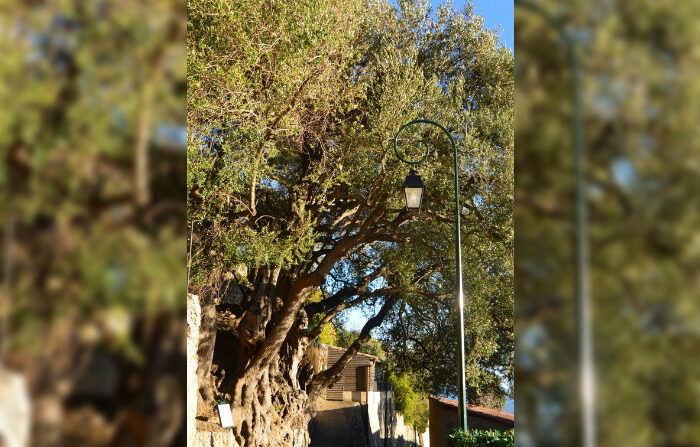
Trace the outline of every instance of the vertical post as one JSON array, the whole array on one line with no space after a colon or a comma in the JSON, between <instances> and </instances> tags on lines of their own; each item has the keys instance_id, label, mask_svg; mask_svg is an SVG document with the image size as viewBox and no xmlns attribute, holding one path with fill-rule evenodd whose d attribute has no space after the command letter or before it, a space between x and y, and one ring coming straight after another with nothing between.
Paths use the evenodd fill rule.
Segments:
<instances>
[{"instance_id":1,"label":"vertical post","mask_svg":"<svg viewBox=\"0 0 700 447\"><path fill-rule=\"evenodd\" d=\"M192 258L191 256L193 237L193 229L194 221L192 221L191 224L191 228L189 246L187 264L187 291L189 294L189 286L190 276L191 262Z\"/></svg>"},{"instance_id":2,"label":"vertical post","mask_svg":"<svg viewBox=\"0 0 700 447\"><path fill-rule=\"evenodd\" d=\"M583 447L593 447L595 443L595 382L593 349L592 320L590 310L590 295L588 275L588 248L586 234L587 215L586 202L584 146L583 125L581 95L581 70L578 49L575 40L570 40L568 44L569 54L572 67L571 85L573 104L574 162L575 188L575 212L576 282L577 322L579 337L579 361L582 437Z\"/></svg>"},{"instance_id":3,"label":"vertical post","mask_svg":"<svg viewBox=\"0 0 700 447\"><path fill-rule=\"evenodd\" d=\"M458 411L460 427L466 432L468 428L467 421L467 407L465 363L465 345L464 338L465 334L464 315L464 302L462 272L461 239L460 209L459 194L459 170L457 149L453 139L448 133L454 152L454 171L455 199L455 218L456 226L455 230L456 252L456 266L457 284L456 291L458 300L459 318L459 338L458 361Z\"/></svg>"},{"instance_id":4,"label":"vertical post","mask_svg":"<svg viewBox=\"0 0 700 447\"><path fill-rule=\"evenodd\" d=\"M527 0L516 0L515 5L522 6L539 15L559 33L566 46L571 67L572 120L574 151L575 213L575 241L576 261L575 296L577 308L578 351L579 357L579 394L581 406L581 438L583 447L592 447L596 446L595 401L595 373L593 351L592 316L590 309L589 261L587 239L587 220L583 122L581 92L581 70L579 50L575 36L565 29L563 23L551 15L539 5Z\"/></svg>"},{"instance_id":5,"label":"vertical post","mask_svg":"<svg viewBox=\"0 0 700 447\"><path fill-rule=\"evenodd\" d=\"M4 261L2 290L0 293L0 366L3 362L7 345L7 338L9 334L10 308L11 280L12 276L13 260L12 246L14 239L14 215L10 214L7 218L5 228Z\"/></svg>"}]
</instances>

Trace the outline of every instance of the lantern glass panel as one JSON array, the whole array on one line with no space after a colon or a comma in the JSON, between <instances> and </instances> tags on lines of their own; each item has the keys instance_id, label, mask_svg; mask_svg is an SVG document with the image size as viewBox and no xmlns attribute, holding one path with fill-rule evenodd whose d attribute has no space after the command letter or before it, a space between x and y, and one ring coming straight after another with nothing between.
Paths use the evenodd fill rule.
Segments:
<instances>
[{"instance_id":1,"label":"lantern glass panel","mask_svg":"<svg viewBox=\"0 0 700 447\"><path fill-rule=\"evenodd\" d=\"M404 187L405 194L406 206L409 209L416 210L420 209L422 199L423 191L423 187Z\"/></svg>"}]
</instances>

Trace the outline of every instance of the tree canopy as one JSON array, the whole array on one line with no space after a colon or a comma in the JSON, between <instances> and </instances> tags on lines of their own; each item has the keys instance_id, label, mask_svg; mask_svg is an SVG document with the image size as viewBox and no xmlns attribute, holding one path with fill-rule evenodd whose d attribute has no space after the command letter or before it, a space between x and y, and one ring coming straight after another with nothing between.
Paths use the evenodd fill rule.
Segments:
<instances>
[{"instance_id":1,"label":"tree canopy","mask_svg":"<svg viewBox=\"0 0 700 447\"><path fill-rule=\"evenodd\" d=\"M146 445L185 442L180 416L184 403L177 391L185 388L179 374L185 353L181 345L186 271L184 263L185 101L184 6L178 1L160 0L146 3L133 0L88 2L61 0L45 2L2 2L0 18L0 186L4 195L0 207L2 278L0 293L0 365L23 373L35 407L52 409L33 412L31 446L79 445L94 446L124 443ZM163 417L144 420L137 432L131 422L136 412L160 413Z\"/></svg>"},{"instance_id":2,"label":"tree canopy","mask_svg":"<svg viewBox=\"0 0 700 447\"><path fill-rule=\"evenodd\" d=\"M431 154L418 169L427 187L423 213L416 215L405 211L401 186L409 168L394 155L392 139L401 125L419 117L438 121L450 131L458 145L468 353L467 366L470 386L476 389L512 375L513 57L469 6L459 12L446 5L434 11L418 1L399 1L398 8L386 1L347 1L281 2L260 0L247 2L190 1L188 31L188 218L194 227L191 290L204 297L220 297L231 286L243 289L242 308L265 296L271 311L265 314L264 347L254 355L253 365L264 365L264 354L278 351L299 308L317 325L308 327L312 339L343 309L363 305L374 314L351 347L355 351L369 339L369 330L385 322L401 367L423 376L430 391L448 393L455 390L454 235L454 159L449 141L437 128L415 126L403 134L398 146L406 158L417 158L428 145ZM321 300L308 300L313 290L320 290Z\"/></svg>"}]
</instances>

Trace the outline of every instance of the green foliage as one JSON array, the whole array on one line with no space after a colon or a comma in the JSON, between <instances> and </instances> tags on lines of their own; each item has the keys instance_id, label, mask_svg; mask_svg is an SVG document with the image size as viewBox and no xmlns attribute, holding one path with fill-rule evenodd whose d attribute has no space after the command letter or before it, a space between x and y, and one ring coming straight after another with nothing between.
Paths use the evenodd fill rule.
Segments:
<instances>
[{"instance_id":1,"label":"green foliage","mask_svg":"<svg viewBox=\"0 0 700 447\"><path fill-rule=\"evenodd\" d=\"M318 338L318 342L324 344L335 346L340 346L338 332L333 324L327 324L323 329L321 333Z\"/></svg>"},{"instance_id":2,"label":"green foliage","mask_svg":"<svg viewBox=\"0 0 700 447\"><path fill-rule=\"evenodd\" d=\"M51 430L40 413L32 412L32 434L26 445L77 444L88 447L121 443L119 439L128 430L124 418L103 418L101 409L110 408L115 416L140 408L155 416L182 405L185 382L183 373L186 280L185 182L186 81L184 4L179 1L102 0L91 2L61 0L44 2L2 2L0 17L0 136L0 258L2 262L2 290L0 294L0 369L22 374L34 404L43 399L53 402ZM173 440L183 425L178 416L164 425L144 417L141 433L158 432ZM160 385L170 388L165 399L157 397ZM1 445L13 443L3 430ZM84 422L101 419L99 426Z\"/></svg>"},{"instance_id":3,"label":"green foliage","mask_svg":"<svg viewBox=\"0 0 700 447\"><path fill-rule=\"evenodd\" d=\"M0 76L3 80L0 90L0 158L0 185L7 194L0 209L1 230L8 249L1 254L8 266L9 319L11 346L27 349L44 347L50 332L62 325L91 333L90 341L115 346L135 358L129 326L135 319L183 310L186 270L181 254L185 238L182 199L185 175L185 144L171 134L185 131L184 89L185 77L183 13L180 5L166 0L149 3L109 0L83 4L67 1L32 4L12 2L0 18ZM103 328L116 314L123 315L120 334L111 334ZM146 156L145 171L137 172L135 158Z\"/></svg>"},{"instance_id":4,"label":"green foliage","mask_svg":"<svg viewBox=\"0 0 700 447\"><path fill-rule=\"evenodd\" d=\"M383 360L387 360L387 355L384 349L381 341L374 338L372 338L362 345L360 352L367 354L373 355Z\"/></svg>"},{"instance_id":5,"label":"green foliage","mask_svg":"<svg viewBox=\"0 0 700 447\"><path fill-rule=\"evenodd\" d=\"M513 430L503 432L496 430L470 430L466 433L461 429L457 429L448 436L448 447L510 447L514 446L514 434Z\"/></svg>"},{"instance_id":6,"label":"green foliage","mask_svg":"<svg viewBox=\"0 0 700 447\"><path fill-rule=\"evenodd\" d=\"M344 103L361 93L361 86L353 86L346 70L360 56L352 46L362 15L358 14L361 1L345 2L340 6L331 1L295 2L287 4L258 1L231 4L205 1L188 3L188 81L189 91L188 200L190 220L218 227L219 233L209 233L210 242L217 247L215 257L207 256L207 265L242 263L252 267L271 265L289 266L298 263L313 246L316 240L317 217L305 210L306 205L301 200L290 210L286 199L298 189L283 179L283 171L296 168L290 149L302 143L303 134L319 142L326 129L316 127L313 122L347 107ZM299 180L314 183L318 189L313 193L320 207L327 200L333 184L345 177L340 171L336 178L326 176L322 166L311 166ZM266 216L255 226L234 216L258 206L264 209ZM250 179L257 179L259 205L243 199L250 192ZM279 219L290 211L294 213L294 230L290 231ZM217 93L234 90L236 94L222 95ZM332 151L341 156L342 148Z\"/></svg>"},{"instance_id":7,"label":"green foliage","mask_svg":"<svg viewBox=\"0 0 700 447\"><path fill-rule=\"evenodd\" d=\"M388 378L393 390L394 402L395 410L403 416L406 424L414 425L419 433L424 433L428 425L429 414L428 407L428 395L415 391L415 384L414 380L410 374L406 373L397 374L395 371L391 371Z\"/></svg>"},{"instance_id":8,"label":"green foliage","mask_svg":"<svg viewBox=\"0 0 700 447\"><path fill-rule=\"evenodd\" d=\"M368 0L275 2L264 0L233 2L198 0L188 4L188 171L187 178L188 222L194 226L191 292L215 295L223 277L242 263L253 273L257 268L278 267L288 283L314 272L324 260L332 260L331 276L323 271L324 292L331 294L346 286L356 286L383 265L387 272L376 279L385 285L370 297L347 296L342 305L376 307L391 293L401 301L401 312L389 315L382 343L370 341L363 350L393 358L402 369L415 375L424 392L454 392L455 311L453 154L444 135L431 128L413 127L400 143L404 156L415 158L419 139L430 145L432 153L419 169L426 184L425 212L415 216L404 213L401 186L409 168L393 154L392 139L401 125L420 116L439 120L458 142L462 233L467 301L467 372L473 389L490 388L499 374L512 379L513 110L513 57L469 6L460 12L444 6L433 14L422 1L401 1L398 8L389 2ZM320 337L333 344L348 346L354 335L326 326ZM321 314L310 317L312 327L320 321Z\"/></svg>"},{"instance_id":9,"label":"green foliage","mask_svg":"<svg viewBox=\"0 0 700 447\"><path fill-rule=\"evenodd\" d=\"M327 344L340 347L349 348L352 344L359 336L359 332L357 331L346 329L341 325L334 322L324 326L318 338L319 343ZM359 352L375 356L382 360L387 360L387 355L383 348L381 341L371 337L367 342L362 345ZM316 315L314 319L317 321L321 319L321 315ZM309 326L313 328L316 323L312 321Z\"/></svg>"}]
</instances>

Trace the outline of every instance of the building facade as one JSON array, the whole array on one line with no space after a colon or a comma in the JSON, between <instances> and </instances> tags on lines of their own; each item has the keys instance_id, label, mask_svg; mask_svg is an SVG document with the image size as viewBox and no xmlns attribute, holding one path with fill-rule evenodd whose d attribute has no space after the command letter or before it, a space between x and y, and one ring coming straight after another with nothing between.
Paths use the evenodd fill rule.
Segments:
<instances>
[{"instance_id":1,"label":"building facade","mask_svg":"<svg viewBox=\"0 0 700 447\"><path fill-rule=\"evenodd\" d=\"M341 379L326 390L326 399L336 401L350 401L367 404L367 392L383 391L386 386L386 363L375 356L358 352L343 370ZM345 352L345 348L328 345L320 345L320 349L327 349L327 359L326 368L335 364Z\"/></svg>"}]
</instances>

